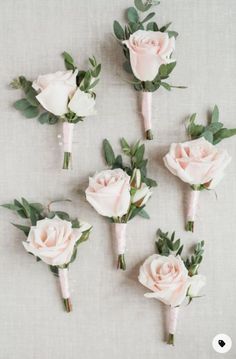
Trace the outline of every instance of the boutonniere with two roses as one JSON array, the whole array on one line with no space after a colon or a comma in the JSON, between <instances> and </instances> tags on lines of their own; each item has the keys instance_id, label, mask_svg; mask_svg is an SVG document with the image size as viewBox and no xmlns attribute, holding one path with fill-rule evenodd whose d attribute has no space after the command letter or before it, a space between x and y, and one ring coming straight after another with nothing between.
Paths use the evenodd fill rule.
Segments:
<instances>
[{"instance_id":1,"label":"boutonniere with two roses","mask_svg":"<svg viewBox=\"0 0 236 359\"><path fill-rule=\"evenodd\" d=\"M63 146L64 152L63 169L68 169L72 163L72 148L74 127L76 123L83 121L86 117L91 116L96 114L95 108L96 96L94 89L98 82L102 64L98 64L95 57L89 59L90 66L88 70L79 70L72 57L65 51L63 55L66 71L58 71L54 73L39 75L37 79L32 82L27 79L22 75L12 81L11 86L16 89L20 89L24 92L24 97L14 103L14 107L18 110L27 118L38 118L39 123L52 125L60 121L63 123Z\"/></svg>"},{"instance_id":2,"label":"boutonniere with two roses","mask_svg":"<svg viewBox=\"0 0 236 359\"><path fill-rule=\"evenodd\" d=\"M13 203L1 205L15 212L22 218L28 221L27 225L15 224L13 225L23 232L27 238L22 243L26 251L35 257L37 262L42 261L48 265L53 274L59 278L62 296L65 309L68 312L72 311L72 307L70 295L68 275L68 270L70 265L76 258L78 246L89 238L92 227L87 223L76 218L72 219L67 212L60 211L51 209L52 204L60 201L53 201L46 207L39 203L32 203L23 198L21 201L15 199Z\"/></svg>"},{"instance_id":3,"label":"boutonniere with two roses","mask_svg":"<svg viewBox=\"0 0 236 359\"><path fill-rule=\"evenodd\" d=\"M103 145L105 160L110 168L97 173L92 177L89 178L89 185L86 191L86 199L100 215L107 217L114 223L114 227L118 258L117 269L126 270L125 252L126 248L126 235L127 223L137 215L146 218L150 218L145 209L146 205L152 194L152 187L158 186L156 181L148 177L147 172L147 166L148 160L144 158L145 146L139 142L133 145L129 145L125 139L121 139L121 144L123 152L128 158L128 162L123 160L121 155L115 156L114 152L108 140L104 140Z\"/></svg>"},{"instance_id":4,"label":"boutonniere with two roses","mask_svg":"<svg viewBox=\"0 0 236 359\"><path fill-rule=\"evenodd\" d=\"M218 147L216 145L226 138L236 135L236 129L231 129L225 128L223 124L219 120L219 111L217 106L215 106L211 115L211 118L207 126L195 123L196 114L192 115L189 120L187 130L190 140L183 143L175 143L171 144L170 149L164 158L165 165L171 173L178 177L184 182L189 184L191 189L188 205L186 228L187 231L194 231L194 227L199 199L201 191L215 189L224 176L225 169L232 159L224 148Z\"/></svg>"},{"instance_id":5,"label":"boutonniere with two roses","mask_svg":"<svg viewBox=\"0 0 236 359\"><path fill-rule=\"evenodd\" d=\"M204 247L204 240L195 245L192 255L189 257L183 257L182 254L184 247L180 239L175 240L175 232L170 236L160 230L157 233L157 237L156 246L157 254L154 254L147 258L141 267L138 279L141 284L148 288L151 292L146 293L144 297L156 299L165 304L169 308L168 335L167 343L173 346L177 327L177 323L180 310L186 300L187 300L190 305L194 298L200 298L199 293L206 283L206 277L198 273L199 267L203 259Z\"/></svg>"},{"instance_id":6,"label":"boutonniere with two roses","mask_svg":"<svg viewBox=\"0 0 236 359\"><path fill-rule=\"evenodd\" d=\"M146 139L153 140L152 125L152 94L161 87L169 91L173 88L186 88L183 86L174 86L166 82L176 65L176 61L172 56L175 49L176 39L179 33L169 30L171 23L160 26L153 20L156 12L150 12L146 15L144 14L154 6L159 4L159 1L149 1L144 3L142 0L134 0L134 7L129 7L126 12L127 23L123 28L118 21L114 21L113 28L115 36L120 43L126 60L123 66L126 72L132 75L130 83L133 85L135 90L141 93L141 111L143 116Z\"/></svg>"}]
</instances>

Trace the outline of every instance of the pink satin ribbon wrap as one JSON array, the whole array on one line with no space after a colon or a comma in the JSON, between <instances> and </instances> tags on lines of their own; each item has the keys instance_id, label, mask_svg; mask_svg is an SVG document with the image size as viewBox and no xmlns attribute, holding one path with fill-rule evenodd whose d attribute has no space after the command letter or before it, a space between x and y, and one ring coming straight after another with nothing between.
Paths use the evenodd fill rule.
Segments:
<instances>
[{"instance_id":1,"label":"pink satin ribbon wrap","mask_svg":"<svg viewBox=\"0 0 236 359\"><path fill-rule=\"evenodd\" d=\"M73 136L74 124L72 123L64 122L63 125L63 140L64 152L67 152L72 153L72 146Z\"/></svg>"},{"instance_id":2,"label":"pink satin ribbon wrap","mask_svg":"<svg viewBox=\"0 0 236 359\"><path fill-rule=\"evenodd\" d=\"M170 307L169 318L169 333L171 334L175 334L177 326L177 324L179 313L180 307Z\"/></svg>"},{"instance_id":3,"label":"pink satin ribbon wrap","mask_svg":"<svg viewBox=\"0 0 236 359\"><path fill-rule=\"evenodd\" d=\"M62 296L63 299L67 299L70 298L69 286L68 273L68 268L62 269L59 268L59 276L60 284L61 288Z\"/></svg>"},{"instance_id":4,"label":"pink satin ribbon wrap","mask_svg":"<svg viewBox=\"0 0 236 359\"><path fill-rule=\"evenodd\" d=\"M199 201L200 191L196 190L191 190L189 200L188 207L187 220L190 221L194 222L196 217L197 210Z\"/></svg>"},{"instance_id":5,"label":"pink satin ribbon wrap","mask_svg":"<svg viewBox=\"0 0 236 359\"><path fill-rule=\"evenodd\" d=\"M141 109L144 121L144 126L146 132L152 128L152 123L151 125L152 119L152 93L150 92L142 92L142 102Z\"/></svg>"},{"instance_id":6,"label":"pink satin ribbon wrap","mask_svg":"<svg viewBox=\"0 0 236 359\"><path fill-rule=\"evenodd\" d=\"M116 244L116 248L118 255L123 254L125 253L126 247L126 232L127 224L125 223L115 223L114 226L115 238Z\"/></svg>"}]
</instances>

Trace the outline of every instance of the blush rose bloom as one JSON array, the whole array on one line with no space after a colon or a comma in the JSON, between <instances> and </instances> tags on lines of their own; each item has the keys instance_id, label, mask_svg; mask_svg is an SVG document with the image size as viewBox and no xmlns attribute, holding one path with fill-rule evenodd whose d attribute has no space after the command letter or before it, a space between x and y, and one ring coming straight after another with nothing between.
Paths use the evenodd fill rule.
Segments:
<instances>
[{"instance_id":1,"label":"blush rose bloom","mask_svg":"<svg viewBox=\"0 0 236 359\"><path fill-rule=\"evenodd\" d=\"M206 184L209 189L215 188L224 175L224 170L231 160L231 158L226 150L222 150L213 145L204 138L202 136L201 138L187 142L181 143L173 143L170 147L169 153L164 158L165 165L171 173L178 177L183 181L192 185Z\"/></svg>"},{"instance_id":2,"label":"blush rose bloom","mask_svg":"<svg viewBox=\"0 0 236 359\"><path fill-rule=\"evenodd\" d=\"M87 200L95 209L98 213L104 216L111 217L121 217L127 213L129 208L131 199L130 192L130 176L125 172L121 169L115 169L111 170L105 170L95 174L94 176L89 178L89 185L85 192Z\"/></svg>"},{"instance_id":3,"label":"blush rose bloom","mask_svg":"<svg viewBox=\"0 0 236 359\"><path fill-rule=\"evenodd\" d=\"M149 298L155 298L159 300L165 304L173 307L178 306L183 302L186 296L190 282L190 278L188 275L188 271L180 257L171 255L165 256L154 254L145 260L143 264L140 269L139 278L138 278L140 283L154 292L152 293L146 293L145 296Z\"/></svg>"},{"instance_id":4,"label":"blush rose bloom","mask_svg":"<svg viewBox=\"0 0 236 359\"><path fill-rule=\"evenodd\" d=\"M31 253L49 265L56 266L60 266L69 263L71 259L74 250L74 246L81 236L83 232L92 227L85 223L84 222L80 228L73 229L71 222L55 217L51 219L46 218L42 220L37 221L36 226L32 226L29 233L27 240L23 244L27 252Z\"/></svg>"},{"instance_id":5,"label":"blush rose bloom","mask_svg":"<svg viewBox=\"0 0 236 359\"><path fill-rule=\"evenodd\" d=\"M76 83L76 78L78 70L75 71L69 70L67 71L57 71L59 72L43 75L41 75L33 82L32 86L35 90L40 92L36 97L40 104L48 111L52 113L57 116L62 116L68 112L68 101L73 95L77 88Z\"/></svg>"},{"instance_id":6,"label":"blush rose bloom","mask_svg":"<svg viewBox=\"0 0 236 359\"><path fill-rule=\"evenodd\" d=\"M155 78L159 71L160 66L163 64L167 64L174 61L171 57L171 55L175 48L175 38L173 37L169 38L167 33L153 31L139 30L130 36L128 40L123 41L123 44L125 44L129 50L130 54L130 60L132 69L135 77L142 81L151 81Z\"/></svg>"}]
</instances>

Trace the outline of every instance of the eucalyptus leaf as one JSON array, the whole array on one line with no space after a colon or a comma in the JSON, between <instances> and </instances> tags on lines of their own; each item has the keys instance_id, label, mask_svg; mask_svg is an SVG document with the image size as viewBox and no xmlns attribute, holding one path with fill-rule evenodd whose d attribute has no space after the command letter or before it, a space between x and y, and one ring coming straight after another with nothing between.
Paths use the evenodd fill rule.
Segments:
<instances>
[{"instance_id":1,"label":"eucalyptus leaf","mask_svg":"<svg viewBox=\"0 0 236 359\"><path fill-rule=\"evenodd\" d=\"M134 0L135 6L139 11L144 12L148 11L152 6L152 4L151 3L147 1L143 2L142 0Z\"/></svg>"},{"instance_id":2,"label":"eucalyptus leaf","mask_svg":"<svg viewBox=\"0 0 236 359\"><path fill-rule=\"evenodd\" d=\"M149 13L141 22L142 24L148 21L154 17L155 16L155 12L151 12L153 13Z\"/></svg>"},{"instance_id":3,"label":"eucalyptus leaf","mask_svg":"<svg viewBox=\"0 0 236 359\"><path fill-rule=\"evenodd\" d=\"M26 99L21 99L17 101L12 105L16 108L14 109L16 109L20 111L24 111L31 106L28 100Z\"/></svg>"},{"instance_id":4,"label":"eucalyptus leaf","mask_svg":"<svg viewBox=\"0 0 236 359\"><path fill-rule=\"evenodd\" d=\"M146 27L146 30L149 31L159 31L158 26L155 22L149 22Z\"/></svg>"},{"instance_id":5,"label":"eucalyptus leaf","mask_svg":"<svg viewBox=\"0 0 236 359\"><path fill-rule=\"evenodd\" d=\"M38 116L39 115L39 111L37 107L31 106L29 106L29 107L22 111L22 113L25 117L31 119L29 118L34 118Z\"/></svg>"},{"instance_id":6,"label":"eucalyptus leaf","mask_svg":"<svg viewBox=\"0 0 236 359\"><path fill-rule=\"evenodd\" d=\"M113 30L116 37L120 40L124 40L125 38L125 34L123 29L119 23L118 21L114 21L113 26Z\"/></svg>"},{"instance_id":7,"label":"eucalyptus leaf","mask_svg":"<svg viewBox=\"0 0 236 359\"><path fill-rule=\"evenodd\" d=\"M111 166L112 166L115 161L115 157L114 152L108 140L106 139L104 139L103 144L103 148L105 159L108 165Z\"/></svg>"},{"instance_id":8,"label":"eucalyptus leaf","mask_svg":"<svg viewBox=\"0 0 236 359\"><path fill-rule=\"evenodd\" d=\"M139 22L139 15L137 11L134 7L131 7L127 9L127 16L129 21L133 23L135 23Z\"/></svg>"},{"instance_id":9,"label":"eucalyptus leaf","mask_svg":"<svg viewBox=\"0 0 236 359\"><path fill-rule=\"evenodd\" d=\"M217 123L219 120L219 109L217 105L215 105L212 113L212 117L211 122L213 123Z\"/></svg>"}]
</instances>

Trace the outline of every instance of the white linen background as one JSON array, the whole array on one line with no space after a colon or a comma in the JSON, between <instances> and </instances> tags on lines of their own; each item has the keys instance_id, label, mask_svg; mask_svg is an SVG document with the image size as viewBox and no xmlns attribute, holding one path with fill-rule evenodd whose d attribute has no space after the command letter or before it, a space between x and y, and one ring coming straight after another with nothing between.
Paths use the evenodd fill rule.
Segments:
<instances>
[{"instance_id":1,"label":"white linen background","mask_svg":"<svg viewBox=\"0 0 236 359\"><path fill-rule=\"evenodd\" d=\"M90 240L79 247L77 261L70 267L70 281L74 311L69 315L63 311L57 281L42 262L37 264L33 258L25 253L21 243L25 236L9 223L21 221L12 212L0 208L0 329L0 359L65 359L88 359L173 358L214 359L218 356L211 347L212 338L220 332L232 336L233 347L227 358L234 358L236 353L235 304L236 287L235 277L236 187L235 183L236 163L236 138L228 139L223 143L233 158L224 179L217 189L218 201L213 191L202 193L195 235L184 232L184 205L187 187L164 168L162 158L171 142L186 140L184 121L189 113L198 112L200 119L204 120L208 111L217 103L220 109L221 120L229 127L236 127L235 74L236 40L236 2L232 0L163 0L156 9L158 24L173 22L172 28L179 32L175 54L178 63L170 80L172 84L189 86L187 90L174 90L170 93L161 88L153 97L153 123L155 140L146 144L150 175L158 180L159 185L147 207L151 220L136 218L128 224L127 272L117 272L114 265L110 224L93 210L77 191L86 187L88 175L105 167L101 151L102 140L106 137L110 140L116 151L120 151L119 138L125 136L128 141L134 141L143 135L142 123L138 111L138 95L130 85L123 81L126 76L122 69L123 58L121 49L112 35L113 19L124 20L124 9L132 5L132 0L40 0L2 0L0 4L1 84L0 174L1 178L0 203L6 203L22 196L30 200L45 202L61 197L73 199L73 204L63 204L59 207L90 222L95 226ZM102 78L97 90L97 103L98 115L76 125L73 153L74 170L68 172L61 170L62 156L57 137L61 126L42 126L34 119L25 119L11 106L22 94L9 88L8 83L20 73L32 79L41 74L65 68L60 54L65 50L72 54L81 67L87 67L87 57L93 54L102 62ZM154 251L155 232L158 228L171 231L175 229L189 248L198 240L206 240L206 252L200 273L207 275L206 296L181 309L175 348L165 345L165 308L157 301L144 298L145 289L137 281L138 269L143 260Z\"/></svg>"}]
</instances>

